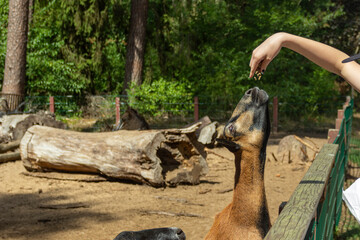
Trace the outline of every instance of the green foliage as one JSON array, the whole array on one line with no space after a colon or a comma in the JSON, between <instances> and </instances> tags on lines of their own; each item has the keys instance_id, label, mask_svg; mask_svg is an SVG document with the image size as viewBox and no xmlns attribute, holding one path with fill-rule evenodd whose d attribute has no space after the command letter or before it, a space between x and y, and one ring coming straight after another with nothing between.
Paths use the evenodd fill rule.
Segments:
<instances>
[{"instance_id":1,"label":"green foliage","mask_svg":"<svg viewBox=\"0 0 360 240\"><path fill-rule=\"evenodd\" d=\"M0 0L0 80L2 80L4 75L4 68L6 52L7 33L7 29L8 9L8 4L9 6L8 0Z\"/></svg>"},{"instance_id":2,"label":"green foliage","mask_svg":"<svg viewBox=\"0 0 360 240\"><path fill-rule=\"evenodd\" d=\"M305 1L249 0L237 1L231 0L221 1L215 0L203 1L195 0L189 1L151 0L149 5L143 87L134 89L130 95L150 102L151 107L139 106L143 111L159 114L167 105L161 105L161 95L170 96L167 91L174 89L188 92L189 99L196 95L208 102L221 103L224 110L230 110L238 101L246 89L256 85L264 89L272 96L278 95L281 102L290 106L283 111L295 118L301 115L322 113L327 108L322 102L330 102L340 94L335 91L334 76L316 66L298 54L284 49L268 67L267 71L260 81L248 80L250 58L252 50L269 36L279 30L330 43L334 42L338 47L343 41L352 42L351 27L338 19L350 19L356 15L351 9L357 9L356 5L333 0ZM93 0L67 1L54 0L50 1L35 1L33 20L30 27L27 61L27 93L33 95L79 95L83 97L87 94L118 94L122 90L125 68L125 57L130 15L130 0ZM2 77L6 48L6 33L8 0L0 0L0 77ZM187 105L178 105L178 109L188 110ZM347 30L342 37L342 28ZM348 49L354 44L345 44ZM203 109L204 113L213 109ZM333 29L337 25L341 29Z\"/></svg>"},{"instance_id":3,"label":"green foliage","mask_svg":"<svg viewBox=\"0 0 360 240\"><path fill-rule=\"evenodd\" d=\"M220 97L225 102L237 102L245 90L256 85L265 89L272 96L285 94L281 100L291 104L308 102L307 106L313 109L304 109L301 104L291 110L294 117L304 114L304 110L321 111L322 105L314 108L311 104L335 94L333 76L306 60L301 56L292 52L285 50L271 63L261 81L255 83L253 79L248 79L251 51L259 44L272 34L279 31L284 31L310 38L329 21L337 17L340 10L328 11L332 6L331 1L324 0L306 4L296 1L219 1L211 0L209 1L192 1L188 2L180 1L165 6L163 1L151 7L149 17L150 36L146 58L145 78L148 82L161 77L169 78L186 79L192 84L194 94L207 96L212 101L218 101Z\"/></svg>"},{"instance_id":4,"label":"green foliage","mask_svg":"<svg viewBox=\"0 0 360 240\"><path fill-rule=\"evenodd\" d=\"M117 29L120 20L125 22L124 17L117 18L117 14L126 13L123 1L115 1L105 2L96 0L86 1L64 1L54 0L48 3L36 4L35 7L33 21L30 32L27 61L28 65L27 75L28 79L28 93L34 95L58 95L92 93L108 93L117 92L121 89L125 62L125 34Z\"/></svg>"},{"instance_id":5,"label":"green foliage","mask_svg":"<svg viewBox=\"0 0 360 240\"><path fill-rule=\"evenodd\" d=\"M65 58L69 61L74 62L77 67L77 72L80 76L88 81L86 90L92 94L106 92L113 92L113 90L121 88L121 82L124 69L125 55L125 33L118 28L127 25L120 21L119 19L124 21L129 19L123 17L129 16L126 10L129 2L121 1L87 0L89 1L61 1L61 8L65 14L61 16L62 25L61 26L61 35L65 42L65 46L62 50ZM69 15L74 17L69 19ZM118 14L121 14L118 19Z\"/></svg>"},{"instance_id":6,"label":"green foliage","mask_svg":"<svg viewBox=\"0 0 360 240\"><path fill-rule=\"evenodd\" d=\"M131 87L132 90L128 92L129 100L129 105L134 108L138 110L141 114L148 114L156 116L163 115L163 114L186 115L189 110L190 112L193 108L191 94L189 94L189 88L187 83L183 82L184 83L173 81L167 81L163 79L160 79L151 83L144 83L140 86L136 86L134 83Z\"/></svg>"},{"instance_id":7,"label":"green foliage","mask_svg":"<svg viewBox=\"0 0 360 240\"><path fill-rule=\"evenodd\" d=\"M72 93L80 93L86 86L86 80L77 77L75 64L60 58L61 54L61 49L64 45L64 41L60 40L56 29L38 28L32 28L31 34L33 37L29 42L28 46L29 52L27 56L27 61L28 93L32 95L62 95Z\"/></svg>"},{"instance_id":8,"label":"green foliage","mask_svg":"<svg viewBox=\"0 0 360 240\"><path fill-rule=\"evenodd\" d=\"M335 47L341 50L350 55L354 54L359 52L359 36L358 36L360 29L360 18L359 14L360 8L360 0L345 1L337 0L333 0L333 5L331 6L331 10L335 16L329 20L327 24L315 34L320 38L326 43L330 44Z\"/></svg>"},{"instance_id":9,"label":"green foliage","mask_svg":"<svg viewBox=\"0 0 360 240\"><path fill-rule=\"evenodd\" d=\"M334 233L334 239L339 240L355 240L360 239L360 228L359 224L353 216L350 221L352 222L348 223L347 223L346 230L347 231L343 230L342 231L338 228L336 229ZM346 214L351 215L350 211L347 208L346 212L347 210Z\"/></svg>"},{"instance_id":10,"label":"green foliage","mask_svg":"<svg viewBox=\"0 0 360 240\"><path fill-rule=\"evenodd\" d=\"M51 1L44 7L35 6L33 20L32 24L30 28L28 47L27 62L28 93L32 95L54 95L79 94L86 86L86 80L77 74L77 66L72 62L67 61L63 58L62 49L65 45L65 40L61 37L59 27L61 23L57 18L57 14L59 14L59 3L55 1Z\"/></svg>"},{"instance_id":11,"label":"green foliage","mask_svg":"<svg viewBox=\"0 0 360 240\"><path fill-rule=\"evenodd\" d=\"M351 146L349 157L350 161L356 164L360 167L360 139L356 134L352 134L354 135L351 138L351 142L352 148Z\"/></svg>"}]
</instances>

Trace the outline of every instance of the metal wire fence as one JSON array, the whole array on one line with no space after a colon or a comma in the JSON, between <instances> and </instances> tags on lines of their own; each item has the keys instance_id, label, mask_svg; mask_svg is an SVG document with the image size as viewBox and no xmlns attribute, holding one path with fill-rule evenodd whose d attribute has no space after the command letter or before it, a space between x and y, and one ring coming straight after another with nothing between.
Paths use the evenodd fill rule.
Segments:
<instances>
[{"instance_id":1,"label":"metal wire fence","mask_svg":"<svg viewBox=\"0 0 360 240\"><path fill-rule=\"evenodd\" d=\"M109 130L109 125L115 124L116 116L115 99L120 98L120 114L123 114L129 104L136 109L142 109L141 113L149 124L151 128L164 128L181 127L196 120L196 114L200 117L209 116L212 121L217 121L223 124L228 120L237 104L239 100L233 101L228 99L224 96L211 97L207 96L198 96L198 103L194 103L188 96L184 97L184 101L172 102L161 102L160 100L156 102L138 101L134 98L131 103L127 96L121 95L103 95L99 96L88 96L84 97L70 96L54 96L54 106L56 117L63 119L76 118L95 119L98 124L93 127L93 131L98 131ZM278 100L278 111L277 115L278 129L281 131L326 131L334 125L333 120L336 113L336 109L341 108L346 96L330 96L314 102L311 98L306 96L293 98L285 95L277 96ZM49 111L50 107L49 96L27 96L25 100L25 106L23 111L27 113L32 113L40 111ZM276 96L270 96L269 105L270 113L274 121L274 105L273 98Z\"/></svg>"},{"instance_id":2,"label":"metal wire fence","mask_svg":"<svg viewBox=\"0 0 360 240\"><path fill-rule=\"evenodd\" d=\"M342 204L342 211L341 216L337 230L335 235L335 239L342 240L346 240L350 239L351 240L360 239L360 226L353 215L350 212L344 202ZM344 189L347 189L356 179L360 178L360 137L357 135L353 135L350 142L349 158L344 186ZM353 129L356 130L358 129Z\"/></svg>"}]
</instances>

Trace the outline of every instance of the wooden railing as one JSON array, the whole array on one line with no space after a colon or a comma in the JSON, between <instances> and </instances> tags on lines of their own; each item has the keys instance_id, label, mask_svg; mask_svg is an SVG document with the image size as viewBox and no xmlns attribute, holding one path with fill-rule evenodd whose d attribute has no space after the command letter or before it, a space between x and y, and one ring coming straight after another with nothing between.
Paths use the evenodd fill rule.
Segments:
<instances>
[{"instance_id":1,"label":"wooden railing","mask_svg":"<svg viewBox=\"0 0 360 240\"><path fill-rule=\"evenodd\" d=\"M324 145L284 208L265 238L269 240L274 240L287 239L291 240L316 239L332 239L334 230L340 220L342 201L342 190L344 182L351 131L353 100L345 102L344 109L339 111L338 117L335 130L329 130L329 139L330 143Z\"/></svg>"}]
</instances>

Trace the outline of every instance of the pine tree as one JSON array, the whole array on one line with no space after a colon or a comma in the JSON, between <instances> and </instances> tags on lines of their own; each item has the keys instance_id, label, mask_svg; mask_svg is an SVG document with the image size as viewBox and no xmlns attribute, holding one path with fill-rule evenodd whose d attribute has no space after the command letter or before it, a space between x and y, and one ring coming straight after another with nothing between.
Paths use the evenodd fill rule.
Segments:
<instances>
[{"instance_id":1,"label":"pine tree","mask_svg":"<svg viewBox=\"0 0 360 240\"><path fill-rule=\"evenodd\" d=\"M142 75L144 58L145 48L146 28L148 9L149 4L148 0L132 0L131 5L130 31L128 41L126 58L125 73L125 77L123 89L123 93L125 94L131 83L139 86L142 82Z\"/></svg>"},{"instance_id":2,"label":"pine tree","mask_svg":"<svg viewBox=\"0 0 360 240\"><path fill-rule=\"evenodd\" d=\"M2 89L2 97L7 100L9 110L15 110L22 100L25 92L26 68L26 52L27 46L28 24L29 0L13 0L9 2L8 32L7 37L7 47L5 63L4 78Z\"/></svg>"}]
</instances>

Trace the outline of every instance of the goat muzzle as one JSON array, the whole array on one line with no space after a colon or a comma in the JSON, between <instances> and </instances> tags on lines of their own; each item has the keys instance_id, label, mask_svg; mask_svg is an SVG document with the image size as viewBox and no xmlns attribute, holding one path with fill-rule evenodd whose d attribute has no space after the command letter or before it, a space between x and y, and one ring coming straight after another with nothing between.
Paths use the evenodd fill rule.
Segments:
<instances>
[{"instance_id":1,"label":"goat muzzle","mask_svg":"<svg viewBox=\"0 0 360 240\"><path fill-rule=\"evenodd\" d=\"M234 153L240 150L240 145L232 141L226 139L222 139L216 138L216 141L221 145L225 147L230 151Z\"/></svg>"}]
</instances>

